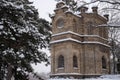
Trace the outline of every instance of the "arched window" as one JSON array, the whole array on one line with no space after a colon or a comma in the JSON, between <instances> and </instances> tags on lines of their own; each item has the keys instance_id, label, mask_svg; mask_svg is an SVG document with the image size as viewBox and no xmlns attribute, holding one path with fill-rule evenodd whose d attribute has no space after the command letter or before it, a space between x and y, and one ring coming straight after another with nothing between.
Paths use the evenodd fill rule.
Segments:
<instances>
[{"instance_id":1,"label":"arched window","mask_svg":"<svg viewBox=\"0 0 120 80\"><path fill-rule=\"evenodd\" d=\"M102 68L105 69L107 68L106 60L104 56L102 58Z\"/></svg>"},{"instance_id":2,"label":"arched window","mask_svg":"<svg viewBox=\"0 0 120 80\"><path fill-rule=\"evenodd\" d=\"M58 68L63 68L64 66L64 58L61 54L58 58Z\"/></svg>"},{"instance_id":3,"label":"arched window","mask_svg":"<svg viewBox=\"0 0 120 80\"><path fill-rule=\"evenodd\" d=\"M77 57L74 55L73 58L73 67L78 67Z\"/></svg>"}]
</instances>

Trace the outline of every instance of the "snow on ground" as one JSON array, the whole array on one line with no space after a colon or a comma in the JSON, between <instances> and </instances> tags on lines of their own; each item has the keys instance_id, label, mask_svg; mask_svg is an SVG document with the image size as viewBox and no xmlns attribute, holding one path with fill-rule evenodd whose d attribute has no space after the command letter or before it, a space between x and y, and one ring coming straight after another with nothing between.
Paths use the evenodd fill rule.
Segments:
<instances>
[{"instance_id":1,"label":"snow on ground","mask_svg":"<svg viewBox=\"0 0 120 80\"><path fill-rule=\"evenodd\" d=\"M80 79L71 79L65 78L67 79L61 78L47 79L50 80L120 80L120 75L106 75L96 78L92 78Z\"/></svg>"}]
</instances>

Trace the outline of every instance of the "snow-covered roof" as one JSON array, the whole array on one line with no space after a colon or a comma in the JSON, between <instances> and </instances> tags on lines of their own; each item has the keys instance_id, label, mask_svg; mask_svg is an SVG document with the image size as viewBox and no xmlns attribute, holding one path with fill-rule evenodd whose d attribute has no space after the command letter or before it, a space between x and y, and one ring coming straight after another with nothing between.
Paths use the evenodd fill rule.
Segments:
<instances>
[{"instance_id":1,"label":"snow-covered roof","mask_svg":"<svg viewBox=\"0 0 120 80\"><path fill-rule=\"evenodd\" d=\"M65 38L67 39L63 39L52 41L49 43L52 44L61 42L68 41L73 41L79 43L81 43L81 41L71 38Z\"/></svg>"},{"instance_id":2,"label":"snow-covered roof","mask_svg":"<svg viewBox=\"0 0 120 80\"><path fill-rule=\"evenodd\" d=\"M98 27L111 27L120 28L120 23L110 23L106 24L98 25Z\"/></svg>"},{"instance_id":3,"label":"snow-covered roof","mask_svg":"<svg viewBox=\"0 0 120 80\"><path fill-rule=\"evenodd\" d=\"M81 43L90 44L99 44L107 47L111 47L109 45L96 41L85 41Z\"/></svg>"},{"instance_id":4,"label":"snow-covered roof","mask_svg":"<svg viewBox=\"0 0 120 80\"><path fill-rule=\"evenodd\" d=\"M77 17L81 17L80 18L82 17L78 14L69 9L64 13L71 13Z\"/></svg>"},{"instance_id":5,"label":"snow-covered roof","mask_svg":"<svg viewBox=\"0 0 120 80\"><path fill-rule=\"evenodd\" d=\"M69 8L69 6L65 5L60 8Z\"/></svg>"},{"instance_id":6,"label":"snow-covered roof","mask_svg":"<svg viewBox=\"0 0 120 80\"><path fill-rule=\"evenodd\" d=\"M65 4L66 3L62 0L60 0L56 3L58 4L62 4L61 3Z\"/></svg>"},{"instance_id":7,"label":"snow-covered roof","mask_svg":"<svg viewBox=\"0 0 120 80\"><path fill-rule=\"evenodd\" d=\"M82 17L79 15L81 13L79 12L74 12L73 14L78 17Z\"/></svg>"},{"instance_id":8,"label":"snow-covered roof","mask_svg":"<svg viewBox=\"0 0 120 80\"><path fill-rule=\"evenodd\" d=\"M73 13L73 11L69 9L64 13L70 13L68 12Z\"/></svg>"}]
</instances>

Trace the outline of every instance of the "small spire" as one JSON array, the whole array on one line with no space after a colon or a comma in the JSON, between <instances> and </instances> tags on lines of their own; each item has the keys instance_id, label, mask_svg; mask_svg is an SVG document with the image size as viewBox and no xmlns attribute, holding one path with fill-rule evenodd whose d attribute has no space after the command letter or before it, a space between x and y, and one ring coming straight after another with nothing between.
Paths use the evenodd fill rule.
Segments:
<instances>
[{"instance_id":1,"label":"small spire","mask_svg":"<svg viewBox=\"0 0 120 80\"><path fill-rule=\"evenodd\" d=\"M77 9L82 13L85 13L88 9L86 6L82 6Z\"/></svg>"},{"instance_id":2,"label":"small spire","mask_svg":"<svg viewBox=\"0 0 120 80\"><path fill-rule=\"evenodd\" d=\"M98 8L99 7L96 6L92 7L93 14L94 13L98 13L97 9L98 11Z\"/></svg>"}]
</instances>

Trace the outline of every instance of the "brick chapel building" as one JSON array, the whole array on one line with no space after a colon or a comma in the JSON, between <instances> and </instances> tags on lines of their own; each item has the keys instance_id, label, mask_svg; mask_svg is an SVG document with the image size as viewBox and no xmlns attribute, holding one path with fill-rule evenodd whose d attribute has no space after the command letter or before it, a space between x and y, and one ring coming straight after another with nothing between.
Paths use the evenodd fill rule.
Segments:
<instances>
[{"instance_id":1,"label":"brick chapel building","mask_svg":"<svg viewBox=\"0 0 120 80\"><path fill-rule=\"evenodd\" d=\"M52 35L52 39L50 43L51 45L51 77L57 76L62 77L72 76L73 77L81 77L98 76L104 74L109 74L110 72L110 51L110 47L108 44L108 29L105 27L98 27L98 25L105 24L107 23L107 18L102 16L98 14L97 9L97 7L92 7L92 12L90 13L87 12L88 8L86 7L80 7L79 10L80 13L78 14L71 12L64 2L60 1L62 2L58 2L56 6L56 9L54 10L55 14L56 15L52 16L52 30L53 34Z\"/></svg>"}]
</instances>

